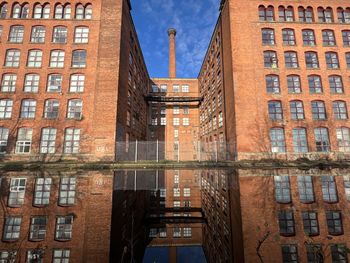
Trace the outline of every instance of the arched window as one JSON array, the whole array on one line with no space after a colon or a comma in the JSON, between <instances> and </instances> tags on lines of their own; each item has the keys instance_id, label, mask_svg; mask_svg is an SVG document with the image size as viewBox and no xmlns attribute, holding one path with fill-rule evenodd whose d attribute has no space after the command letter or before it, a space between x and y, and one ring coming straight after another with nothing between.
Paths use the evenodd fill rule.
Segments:
<instances>
[{"instance_id":1,"label":"arched window","mask_svg":"<svg viewBox=\"0 0 350 263\"><path fill-rule=\"evenodd\" d=\"M38 3L34 5L34 9L33 18L37 19L41 19L42 17L42 8L41 4Z\"/></svg>"},{"instance_id":2,"label":"arched window","mask_svg":"<svg viewBox=\"0 0 350 263\"><path fill-rule=\"evenodd\" d=\"M344 30L342 31L343 45L346 46L350 46L350 30Z\"/></svg>"},{"instance_id":3,"label":"arched window","mask_svg":"<svg viewBox=\"0 0 350 263\"><path fill-rule=\"evenodd\" d=\"M342 8L338 8L337 10L338 22L341 23L350 23L350 8L346 8L345 10Z\"/></svg>"},{"instance_id":4,"label":"arched window","mask_svg":"<svg viewBox=\"0 0 350 263\"><path fill-rule=\"evenodd\" d=\"M91 4L87 4L85 8L85 19L92 19L92 6Z\"/></svg>"},{"instance_id":5,"label":"arched window","mask_svg":"<svg viewBox=\"0 0 350 263\"><path fill-rule=\"evenodd\" d=\"M45 4L43 7L43 9L42 18L47 19L51 18L50 17L50 6L49 4Z\"/></svg>"},{"instance_id":6,"label":"arched window","mask_svg":"<svg viewBox=\"0 0 350 263\"><path fill-rule=\"evenodd\" d=\"M283 44L286 45L295 45L296 43L295 33L294 29L286 28L284 29L282 29Z\"/></svg>"},{"instance_id":7,"label":"arched window","mask_svg":"<svg viewBox=\"0 0 350 263\"><path fill-rule=\"evenodd\" d=\"M322 93L323 91L322 80L320 76L318 75L311 75L307 77L309 78L308 79L309 89L310 93L314 94L317 93Z\"/></svg>"},{"instance_id":8,"label":"arched window","mask_svg":"<svg viewBox=\"0 0 350 263\"><path fill-rule=\"evenodd\" d=\"M262 31L262 43L265 45L274 45L275 43L275 34L274 29L268 28L263 28Z\"/></svg>"},{"instance_id":9,"label":"arched window","mask_svg":"<svg viewBox=\"0 0 350 263\"><path fill-rule=\"evenodd\" d=\"M271 149L272 153L282 153L286 152L286 145L285 140L284 129L282 128L273 128L271 129L270 130L270 137Z\"/></svg>"},{"instance_id":10,"label":"arched window","mask_svg":"<svg viewBox=\"0 0 350 263\"><path fill-rule=\"evenodd\" d=\"M329 138L328 129L323 127L320 127L315 129L314 130L315 143L316 151L319 152L329 152L330 150L330 143Z\"/></svg>"},{"instance_id":11,"label":"arched window","mask_svg":"<svg viewBox=\"0 0 350 263\"><path fill-rule=\"evenodd\" d=\"M302 31L303 43L304 45L309 46L315 46L316 44L315 38L315 34L313 30L311 29L303 29Z\"/></svg>"},{"instance_id":12,"label":"arched window","mask_svg":"<svg viewBox=\"0 0 350 263\"><path fill-rule=\"evenodd\" d=\"M326 46L334 46L336 45L336 41L334 32L333 30L325 29L327 30L322 30L323 45Z\"/></svg>"},{"instance_id":13,"label":"arched window","mask_svg":"<svg viewBox=\"0 0 350 263\"><path fill-rule=\"evenodd\" d=\"M325 53L327 68L330 69L339 69L340 65L339 64L338 54L335 52L327 52Z\"/></svg>"},{"instance_id":14,"label":"arched window","mask_svg":"<svg viewBox=\"0 0 350 263\"><path fill-rule=\"evenodd\" d=\"M344 101L333 101L332 105L333 111L333 115L336 120L344 120L348 119L348 115L346 102Z\"/></svg>"},{"instance_id":15,"label":"arched window","mask_svg":"<svg viewBox=\"0 0 350 263\"><path fill-rule=\"evenodd\" d=\"M284 53L285 63L286 68L298 68L299 66L298 61L297 52L293 51L287 51Z\"/></svg>"},{"instance_id":16,"label":"arched window","mask_svg":"<svg viewBox=\"0 0 350 263\"><path fill-rule=\"evenodd\" d=\"M280 85L279 76L277 75L268 75L265 77L266 85L266 89L268 93L280 93Z\"/></svg>"},{"instance_id":17,"label":"arched window","mask_svg":"<svg viewBox=\"0 0 350 263\"><path fill-rule=\"evenodd\" d=\"M68 128L65 130L64 147L64 153L69 154L74 154L79 153L80 149L80 142L81 130L77 128L71 127L72 128Z\"/></svg>"},{"instance_id":18,"label":"arched window","mask_svg":"<svg viewBox=\"0 0 350 263\"><path fill-rule=\"evenodd\" d=\"M277 53L274 51L264 51L264 67L269 68L278 68L278 62Z\"/></svg>"},{"instance_id":19,"label":"arched window","mask_svg":"<svg viewBox=\"0 0 350 263\"><path fill-rule=\"evenodd\" d=\"M299 17L299 21L301 22L305 22L309 23L314 21L313 10L313 8L311 7L307 7L306 9L303 7L299 7L298 9Z\"/></svg>"},{"instance_id":20,"label":"arched window","mask_svg":"<svg viewBox=\"0 0 350 263\"><path fill-rule=\"evenodd\" d=\"M71 6L70 4L66 4L64 7L64 19L71 19L71 13L72 11Z\"/></svg>"},{"instance_id":21,"label":"arched window","mask_svg":"<svg viewBox=\"0 0 350 263\"><path fill-rule=\"evenodd\" d=\"M346 127L341 127L336 129L336 133L338 145L338 150L341 152L350 152L350 129Z\"/></svg>"},{"instance_id":22,"label":"arched window","mask_svg":"<svg viewBox=\"0 0 350 263\"><path fill-rule=\"evenodd\" d=\"M83 105L82 100L78 99L72 99L68 101L67 118L69 119L73 119L80 120L82 116L82 107Z\"/></svg>"},{"instance_id":23,"label":"arched window","mask_svg":"<svg viewBox=\"0 0 350 263\"><path fill-rule=\"evenodd\" d=\"M7 74L3 74L2 78L1 87L1 92L15 92L16 89L17 75L12 73L5 73Z\"/></svg>"},{"instance_id":24,"label":"arched window","mask_svg":"<svg viewBox=\"0 0 350 263\"><path fill-rule=\"evenodd\" d=\"M312 110L312 115L314 120L326 120L327 118L326 110L325 105L326 104L322 101L313 101L311 102Z\"/></svg>"},{"instance_id":25,"label":"arched window","mask_svg":"<svg viewBox=\"0 0 350 263\"><path fill-rule=\"evenodd\" d=\"M56 119L58 118L59 110L59 100L53 99L49 99L45 101L44 116L44 118L49 119Z\"/></svg>"},{"instance_id":26,"label":"arched window","mask_svg":"<svg viewBox=\"0 0 350 263\"><path fill-rule=\"evenodd\" d=\"M63 11L64 13L63 5L61 4L57 4L55 7L55 11L54 18L57 19L62 19L63 17Z\"/></svg>"},{"instance_id":27,"label":"arched window","mask_svg":"<svg viewBox=\"0 0 350 263\"><path fill-rule=\"evenodd\" d=\"M30 4L26 3L22 5L21 12L21 18L26 19L24 18L29 18L29 5Z\"/></svg>"},{"instance_id":28,"label":"arched window","mask_svg":"<svg viewBox=\"0 0 350 263\"><path fill-rule=\"evenodd\" d=\"M282 120L283 118L283 112L282 105L281 101L269 101L268 104L268 108L269 118L272 120Z\"/></svg>"},{"instance_id":29,"label":"arched window","mask_svg":"<svg viewBox=\"0 0 350 263\"><path fill-rule=\"evenodd\" d=\"M13 101L9 99L0 99L0 119L10 119L12 116L13 105Z\"/></svg>"},{"instance_id":30,"label":"arched window","mask_svg":"<svg viewBox=\"0 0 350 263\"><path fill-rule=\"evenodd\" d=\"M4 127L0 127L0 152L2 153L6 153L8 141L9 133L9 129L8 129Z\"/></svg>"},{"instance_id":31,"label":"arched window","mask_svg":"<svg viewBox=\"0 0 350 263\"><path fill-rule=\"evenodd\" d=\"M343 83L342 78L341 76L336 75L332 75L328 77L329 81L329 84L331 93L335 93L342 94L344 91Z\"/></svg>"},{"instance_id":32,"label":"arched window","mask_svg":"<svg viewBox=\"0 0 350 263\"><path fill-rule=\"evenodd\" d=\"M293 146L294 152L299 153L303 153L308 152L308 145L306 129L301 127L297 127L292 130L293 142Z\"/></svg>"},{"instance_id":33,"label":"arched window","mask_svg":"<svg viewBox=\"0 0 350 263\"><path fill-rule=\"evenodd\" d=\"M21 108L20 117L24 119L34 119L35 117L36 111L36 107L37 103L36 100L30 99L26 99L22 100Z\"/></svg>"},{"instance_id":34,"label":"arched window","mask_svg":"<svg viewBox=\"0 0 350 263\"><path fill-rule=\"evenodd\" d=\"M13 6L12 11L12 18L20 18L21 14L21 7L19 3L15 3Z\"/></svg>"},{"instance_id":35,"label":"arched window","mask_svg":"<svg viewBox=\"0 0 350 263\"><path fill-rule=\"evenodd\" d=\"M292 6L288 6L286 9L284 6L279 6L278 11L279 9L279 21L291 22L294 21L294 10Z\"/></svg>"},{"instance_id":36,"label":"arched window","mask_svg":"<svg viewBox=\"0 0 350 263\"><path fill-rule=\"evenodd\" d=\"M287 78L288 93L292 93L290 94L297 93L301 93L301 85L300 76L296 75L288 75Z\"/></svg>"},{"instance_id":37,"label":"arched window","mask_svg":"<svg viewBox=\"0 0 350 263\"><path fill-rule=\"evenodd\" d=\"M8 5L5 1L4 3L1 3L0 6L0 18L2 19L6 18L7 14L7 9Z\"/></svg>"},{"instance_id":38,"label":"arched window","mask_svg":"<svg viewBox=\"0 0 350 263\"><path fill-rule=\"evenodd\" d=\"M47 154L54 154L56 150L55 143L56 145L56 140L57 128L47 127L42 129L40 147L40 153Z\"/></svg>"},{"instance_id":39,"label":"arched window","mask_svg":"<svg viewBox=\"0 0 350 263\"><path fill-rule=\"evenodd\" d=\"M305 56L306 68L319 68L319 64L317 52L310 51L306 51L308 52L305 52Z\"/></svg>"},{"instance_id":40,"label":"arched window","mask_svg":"<svg viewBox=\"0 0 350 263\"><path fill-rule=\"evenodd\" d=\"M259 20L262 21L274 21L274 7L272 6L268 6L267 8L264 6L259 6Z\"/></svg>"},{"instance_id":41,"label":"arched window","mask_svg":"<svg viewBox=\"0 0 350 263\"><path fill-rule=\"evenodd\" d=\"M75 18L80 20L83 19L84 19L84 8L82 4L78 4L76 7L75 14Z\"/></svg>"},{"instance_id":42,"label":"arched window","mask_svg":"<svg viewBox=\"0 0 350 263\"><path fill-rule=\"evenodd\" d=\"M332 23L333 21L333 13L332 8L329 7L325 9L322 7L320 7L317 9L318 13L318 18L319 22L328 23Z\"/></svg>"}]
</instances>

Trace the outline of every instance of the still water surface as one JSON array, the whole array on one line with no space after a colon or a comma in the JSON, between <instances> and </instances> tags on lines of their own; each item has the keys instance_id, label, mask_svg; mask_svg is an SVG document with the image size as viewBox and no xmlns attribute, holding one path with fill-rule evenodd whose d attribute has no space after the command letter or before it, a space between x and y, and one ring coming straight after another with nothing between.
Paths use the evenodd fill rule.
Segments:
<instances>
[{"instance_id":1,"label":"still water surface","mask_svg":"<svg viewBox=\"0 0 350 263\"><path fill-rule=\"evenodd\" d=\"M1 229L0 262L151 262L214 262L342 262L347 263L350 243L350 170L312 170L282 169L278 170L134 170L67 172L14 172L1 174L1 202L0 223Z\"/></svg>"}]
</instances>

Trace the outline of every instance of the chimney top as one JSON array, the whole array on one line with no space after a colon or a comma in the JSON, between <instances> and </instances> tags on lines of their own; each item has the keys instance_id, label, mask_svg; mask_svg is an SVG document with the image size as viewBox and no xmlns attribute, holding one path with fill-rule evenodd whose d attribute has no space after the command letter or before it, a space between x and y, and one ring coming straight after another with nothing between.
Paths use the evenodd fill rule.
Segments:
<instances>
[{"instance_id":1,"label":"chimney top","mask_svg":"<svg viewBox=\"0 0 350 263\"><path fill-rule=\"evenodd\" d=\"M176 36L177 31L175 31L177 30L173 28L169 28L168 31L168 35L171 36L169 35L174 34Z\"/></svg>"}]
</instances>

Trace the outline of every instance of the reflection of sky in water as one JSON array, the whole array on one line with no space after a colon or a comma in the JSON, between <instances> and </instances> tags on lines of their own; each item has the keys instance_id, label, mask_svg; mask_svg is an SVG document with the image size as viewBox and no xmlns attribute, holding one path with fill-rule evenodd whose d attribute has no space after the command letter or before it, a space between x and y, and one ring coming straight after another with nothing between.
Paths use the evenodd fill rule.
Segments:
<instances>
[{"instance_id":1,"label":"reflection of sky in water","mask_svg":"<svg viewBox=\"0 0 350 263\"><path fill-rule=\"evenodd\" d=\"M202 247L197 246L199 247L178 247L177 250L177 262L180 263L206 263L206 261L204 253ZM143 263L164 263L169 262L168 258L169 254L168 247L163 247L165 248L147 248L144 256Z\"/></svg>"}]
</instances>

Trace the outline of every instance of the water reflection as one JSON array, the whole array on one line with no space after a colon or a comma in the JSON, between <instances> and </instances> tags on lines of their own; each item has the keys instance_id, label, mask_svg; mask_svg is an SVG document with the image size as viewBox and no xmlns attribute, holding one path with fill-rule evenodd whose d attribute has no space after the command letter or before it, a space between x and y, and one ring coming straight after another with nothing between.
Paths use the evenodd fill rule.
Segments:
<instances>
[{"instance_id":1,"label":"water reflection","mask_svg":"<svg viewBox=\"0 0 350 263\"><path fill-rule=\"evenodd\" d=\"M286 169L282 170L156 170L53 173L47 172L26 173L22 172L1 174L1 202L0 223L1 229L0 262L182 262L348 262L350 220L350 170L309 170Z\"/></svg>"}]
</instances>

